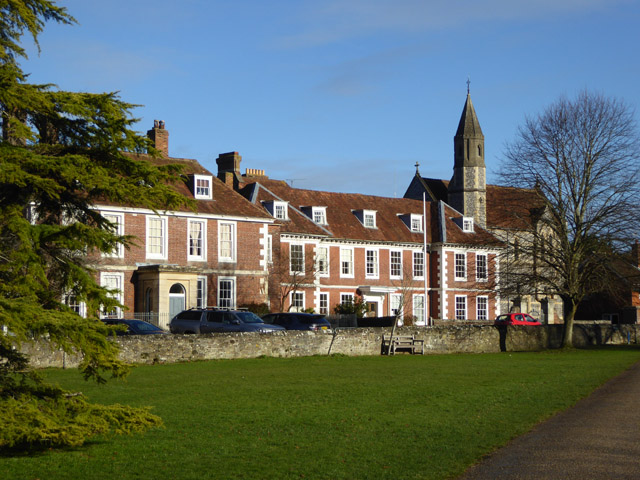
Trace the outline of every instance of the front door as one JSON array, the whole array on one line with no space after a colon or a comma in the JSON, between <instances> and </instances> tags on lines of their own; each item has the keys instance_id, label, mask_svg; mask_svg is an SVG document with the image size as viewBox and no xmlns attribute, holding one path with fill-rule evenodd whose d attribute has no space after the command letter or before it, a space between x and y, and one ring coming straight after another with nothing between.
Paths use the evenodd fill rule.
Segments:
<instances>
[{"instance_id":1,"label":"front door","mask_svg":"<svg viewBox=\"0 0 640 480\"><path fill-rule=\"evenodd\" d=\"M378 317L380 314L380 300L378 297L370 296L363 296L366 303L367 312L366 317Z\"/></svg>"},{"instance_id":2,"label":"front door","mask_svg":"<svg viewBox=\"0 0 640 480\"><path fill-rule=\"evenodd\" d=\"M180 284L174 284L171 288L169 294L169 318L172 319L176 315L185 309L185 292L184 287Z\"/></svg>"}]
</instances>

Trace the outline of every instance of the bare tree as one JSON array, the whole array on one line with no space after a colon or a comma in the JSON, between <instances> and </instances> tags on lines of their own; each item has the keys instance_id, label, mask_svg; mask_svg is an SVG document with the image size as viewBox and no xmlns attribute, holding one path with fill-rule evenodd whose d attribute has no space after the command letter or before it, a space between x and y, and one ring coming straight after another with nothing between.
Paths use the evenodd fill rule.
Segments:
<instances>
[{"instance_id":1,"label":"bare tree","mask_svg":"<svg viewBox=\"0 0 640 480\"><path fill-rule=\"evenodd\" d=\"M528 118L518 132L516 140L507 146L500 176L508 185L533 189L543 208L537 213L535 228L519 239L519 255L529 259L528 266L509 273L521 285L534 285L539 289L557 294L563 299L565 324L563 346L572 346L573 321L578 304L589 294L600 291L611 282L607 265L609 257L627 247L637 235L640 224L640 165L638 133L633 110L621 101L583 90L575 99L561 98L536 117Z\"/></svg>"},{"instance_id":2,"label":"bare tree","mask_svg":"<svg viewBox=\"0 0 640 480\"><path fill-rule=\"evenodd\" d=\"M414 316L409 317L407 313L411 310L414 294L420 294L424 296L424 284L422 281L414 280L412 265L406 262L403 262L401 278L392 281L392 283L397 289L396 298L396 302L391 305L391 309L395 310L394 315L395 317L393 323L389 342L386 353L390 353L391 347L396 330L399 325L402 319L404 324L410 317L414 323L418 319ZM423 300L423 307L426 308L427 300Z\"/></svg>"},{"instance_id":3,"label":"bare tree","mask_svg":"<svg viewBox=\"0 0 640 480\"><path fill-rule=\"evenodd\" d=\"M304 258L301 263L295 259L292 263L289 253L284 249L274 256L273 261L269 266L269 295L271 299L272 311L276 311L281 312L290 310L292 306L291 302L287 307L287 299L295 292L304 290L305 287L313 285L315 278L316 271L313 259Z\"/></svg>"}]
</instances>

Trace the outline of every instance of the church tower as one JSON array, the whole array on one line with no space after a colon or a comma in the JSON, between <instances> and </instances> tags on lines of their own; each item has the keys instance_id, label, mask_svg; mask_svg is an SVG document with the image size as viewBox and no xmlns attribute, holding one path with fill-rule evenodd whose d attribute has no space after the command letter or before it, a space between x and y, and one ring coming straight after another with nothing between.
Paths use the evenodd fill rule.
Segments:
<instances>
[{"instance_id":1,"label":"church tower","mask_svg":"<svg viewBox=\"0 0 640 480\"><path fill-rule=\"evenodd\" d=\"M448 188L448 203L466 217L473 217L474 222L481 226L486 228L486 168L484 158L484 137L471 100L468 88L466 101L454 140L454 173Z\"/></svg>"}]
</instances>

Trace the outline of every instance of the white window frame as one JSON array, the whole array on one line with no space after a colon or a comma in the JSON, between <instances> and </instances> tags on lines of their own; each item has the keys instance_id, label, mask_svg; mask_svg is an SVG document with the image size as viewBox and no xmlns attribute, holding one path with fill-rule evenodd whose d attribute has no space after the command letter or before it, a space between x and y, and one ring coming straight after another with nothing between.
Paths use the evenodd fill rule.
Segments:
<instances>
[{"instance_id":1,"label":"white window frame","mask_svg":"<svg viewBox=\"0 0 640 480\"><path fill-rule=\"evenodd\" d=\"M340 278L354 278L354 249L351 247L340 247ZM348 272L344 273L345 259L343 253L347 253L345 252L349 252Z\"/></svg>"},{"instance_id":2,"label":"white window frame","mask_svg":"<svg viewBox=\"0 0 640 480\"><path fill-rule=\"evenodd\" d=\"M168 220L166 216L148 215L146 217L146 259L160 259L167 260L168 240ZM160 245L161 252L153 252L149 250L152 246L150 241L152 226L155 222L159 222L161 230Z\"/></svg>"},{"instance_id":3,"label":"white window frame","mask_svg":"<svg viewBox=\"0 0 640 480\"><path fill-rule=\"evenodd\" d=\"M68 295L63 295L62 303L63 303L78 314L80 317L86 318L86 302L76 302L76 296L71 294L66 294Z\"/></svg>"},{"instance_id":4,"label":"white window frame","mask_svg":"<svg viewBox=\"0 0 640 480\"><path fill-rule=\"evenodd\" d=\"M425 264L425 256L424 252L419 250L415 250L412 255L413 263L412 270L414 279L424 279L425 269L426 265ZM421 265L422 275L417 274L417 268L419 264L416 261L419 256L422 260Z\"/></svg>"},{"instance_id":5,"label":"white window frame","mask_svg":"<svg viewBox=\"0 0 640 480\"><path fill-rule=\"evenodd\" d=\"M39 215L37 211L37 205L35 202L31 202L27 208L25 213L28 220L31 225L35 225L38 223L39 219Z\"/></svg>"},{"instance_id":6,"label":"white window frame","mask_svg":"<svg viewBox=\"0 0 640 480\"><path fill-rule=\"evenodd\" d=\"M302 312L305 308L305 292L296 290L290 293L290 299L291 311L296 312Z\"/></svg>"},{"instance_id":7,"label":"white window frame","mask_svg":"<svg viewBox=\"0 0 640 480\"><path fill-rule=\"evenodd\" d=\"M489 320L489 300L488 296L476 296L476 320Z\"/></svg>"},{"instance_id":8,"label":"white window frame","mask_svg":"<svg viewBox=\"0 0 640 480\"><path fill-rule=\"evenodd\" d=\"M463 281L467 279L467 257L466 253L454 252L454 277L456 281Z\"/></svg>"},{"instance_id":9,"label":"white window frame","mask_svg":"<svg viewBox=\"0 0 640 480\"><path fill-rule=\"evenodd\" d=\"M389 259L390 265L389 274L391 279L401 279L403 275L403 254L402 250L389 250ZM399 263L394 261L394 255L399 259ZM394 266L396 267L397 273L394 273Z\"/></svg>"},{"instance_id":10,"label":"white window frame","mask_svg":"<svg viewBox=\"0 0 640 480\"><path fill-rule=\"evenodd\" d=\"M236 308L236 277L218 277L217 294L217 306L221 308ZM232 286L228 289L231 295L229 301L224 303L228 303L228 305L223 305L221 301L222 299L221 295L223 283L228 283Z\"/></svg>"},{"instance_id":11,"label":"white window frame","mask_svg":"<svg viewBox=\"0 0 640 480\"><path fill-rule=\"evenodd\" d=\"M124 235L124 214L120 213L105 212L101 212L101 215L106 219L116 224L115 234L120 236ZM124 246L122 243L118 243L115 249L111 252L103 252L101 257L112 258L124 258ZM115 222L111 220L115 218Z\"/></svg>"},{"instance_id":12,"label":"white window frame","mask_svg":"<svg viewBox=\"0 0 640 480\"><path fill-rule=\"evenodd\" d=\"M363 210L363 218L362 222L365 227L373 229L377 228L376 223L376 211L372 210Z\"/></svg>"},{"instance_id":13,"label":"white window frame","mask_svg":"<svg viewBox=\"0 0 640 480\"><path fill-rule=\"evenodd\" d=\"M423 215L411 214L410 217L410 230L413 232L423 233Z\"/></svg>"},{"instance_id":14,"label":"white window frame","mask_svg":"<svg viewBox=\"0 0 640 480\"><path fill-rule=\"evenodd\" d=\"M218 260L221 262L235 262L237 253L236 230L237 226L235 222L219 221L218 224ZM229 228L230 239L223 239L222 237L225 232L228 226ZM229 244L229 249L225 248L225 244ZM230 255L227 254L226 250L229 250Z\"/></svg>"},{"instance_id":15,"label":"white window frame","mask_svg":"<svg viewBox=\"0 0 640 480\"><path fill-rule=\"evenodd\" d=\"M327 225L326 208L327 207L312 207L312 218L314 222L315 223L319 225Z\"/></svg>"},{"instance_id":16,"label":"white window frame","mask_svg":"<svg viewBox=\"0 0 640 480\"><path fill-rule=\"evenodd\" d=\"M340 295L340 304L343 305L351 304L352 306L355 302L355 297L354 293L345 293L341 292ZM347 297L350 300L346 301Z\"/></svg>"},{"instance_id":17,"label":"white window frame","mask_svg":"<svg viewBox=\"0 0 640 480\"><path fill-rule=\"evenodd\" d=\"M196 308L207 308L207 276L197 276L196 297Z\"/></svg>"},{"instance_id":18,"label":"white window frame","mask_svg":"<svg viewBox=\"0 0 640 480\"><path fill-rule=\"evenodd\" d=\"M287 202L277 201L273 201L273 214L274 218L282 220L288 220L288 206Z\"/></svg>"},{"instance_id":19,"label":"white window frame","mask_svg":"<svg viewBox=\"0 0 640 480\"><path fill-rule=\"evenodd\" d=\"M120 304L124 304L124 273L120 272L100 272L100 286L112 289L117 289L119 293L109 294L111 297L116 299ZM118 318L122 317L122 308L116 307L114 311L103 315L106 316ZM111 283L111 279L115 280L115 282Z\"/></svg>"},{"instance_id":20,"label":"white window frame","mask_svg":"<svg viewBox=\"0 0 640 480\"><path fill-rule=\"evenodd\" d=\"M474 232L474 221L473 217L463 217L462 221L463 225L463 232L472 233Z\"/></svg>"},{"instance_id":21,"label":"white window frame","mask_svg":"<svg viewBox=\"0 0 640 480\"><path fill-rule=\"evenodd\" d=\"M412 311L414 316L417 323L424 323L424 311L425 305L424 298L424 294L413 294L412 301Z\"/></svg>"},{"instance_id":22,"label":"white window frame","mask_svg":"<svg viewBox=\"0 0 640 480\"><path fill-rule=\"evenodd\" d=\"M305 274L305 245L300 243L291 243L289 246L289 270L291 275L298 274ZM299 261L301 269L294 269L294 249L298 250L299 248L300 258L296 260Z\"/></svg>"},{"instance_id":23,"label":"white window frame","mask_svg":"<svg viewBox=\"0 0 640 480\"><path fill-rule=\"evenodd\" d=\"M269 264L273 264L273 236L269 233L266 238L267 238L267 253L266 251L267 259L267 263Z\"/></svg>"},{"instance_id":24,"label":"white window frame","mask_svg":"<svg viewBox=\"0 0 640 480\"><path fill-rule=\"evenodd\" d=\"M195 174L193 178L194 186L194 197L197 199L212 199L212 176ZM202 182L202 185L199 185L199 182Z\"/></svg>"},{"instance_id":25,"label":"white window frame","mask_svg":"<svg viewBox=\"0 0 640 480\"><path fill-rule=\"evenodd\" d=\"M207 249L206 240L207 236L206 232L207 222L203 220L189 219L188 218L187 238L187 259L190 261L202 261L206 260L206 253ZM200 225L200 248L201 252L200 255L193 255L191 246L192 236L192 227L196 225Z\"/></svg>"},{"instance_id":26,"label":"white window frame","mask_svg":"<svg viewBox=\"0 0 640 480\"><path fill-rule=\"evenodd\" d=\"M328 246L317 246L316 249L316 271L319 276L324 277L329 277L330 275L329 253L330 249ZM326 255L324 255L324 269L321 269L321 262L322 256L319 252L324 251Z\"/></svg>"},{"instance_id":27,"label":"white window frame","mask_svg":"<svg viewBox=\"0 0 640 480\"><path fill-rule=\"evenodd\" d=\"M328 315L329 313L329 293L325 292L319 292L318 301L318 310L320 314L324 315Z\"/></svg>"},{"instance_id":28,"label":"white window frame","mask_svg":"<svg viewBox=\"0 0 640 480\"><path fill-rule=\"evenodd\" d=\"M476 253L476 281L481 282L488 282L488 254L482 254ZM483 259L484 264L481 268L481 263L480 259Z\"/></svg>"},{"instance_id":29,"label":"white window frame","mask_svg":"<svg viewBox=\"0 0 640 480\"><path fill-rule=\"evenodd\" d=\"M455 295L454 312L454 320L467 320L467 295Z\"/></svg>"},{"instance_id":30,"label":"white window frame","mask_svg":"<svg viewBox=\"0 0 640 480\"><path fill-rule=\"evenodd\" d=\"M374 279L379 278L379 249L367 248L365 251L365 278Z\"/></svg>"},{"instance_id":31,"label":"white window frame","mask_svg":"<svg viewBox=\"0 0 640 480\"><path fill-rule=\"evenodd\" d=\"M399 315L401 318L403 314L403 307L402 302L403 294L390 294L390 310L389 315L394 316Z\"/></svg>"}]
</instances>

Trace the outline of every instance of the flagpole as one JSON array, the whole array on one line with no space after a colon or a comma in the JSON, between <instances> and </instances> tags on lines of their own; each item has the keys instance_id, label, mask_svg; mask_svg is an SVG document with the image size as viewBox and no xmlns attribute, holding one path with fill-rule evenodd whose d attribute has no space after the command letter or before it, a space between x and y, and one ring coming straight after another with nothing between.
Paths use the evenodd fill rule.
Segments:
<instances>
[{"instance_id":1,"label":"flagpole","mask_svg":"<svg viewBox=\"0 0 640 480\"><path fill-rule=\"evenodd\" d=\"M428 309L427 307L428 289L427 246L427 227L426 204L426 192L423 192L423 254L424 262L423 260L424 276L424 289L423 312L424 326L427 327L428 325Z\"/></svg>"}]
</instances>

